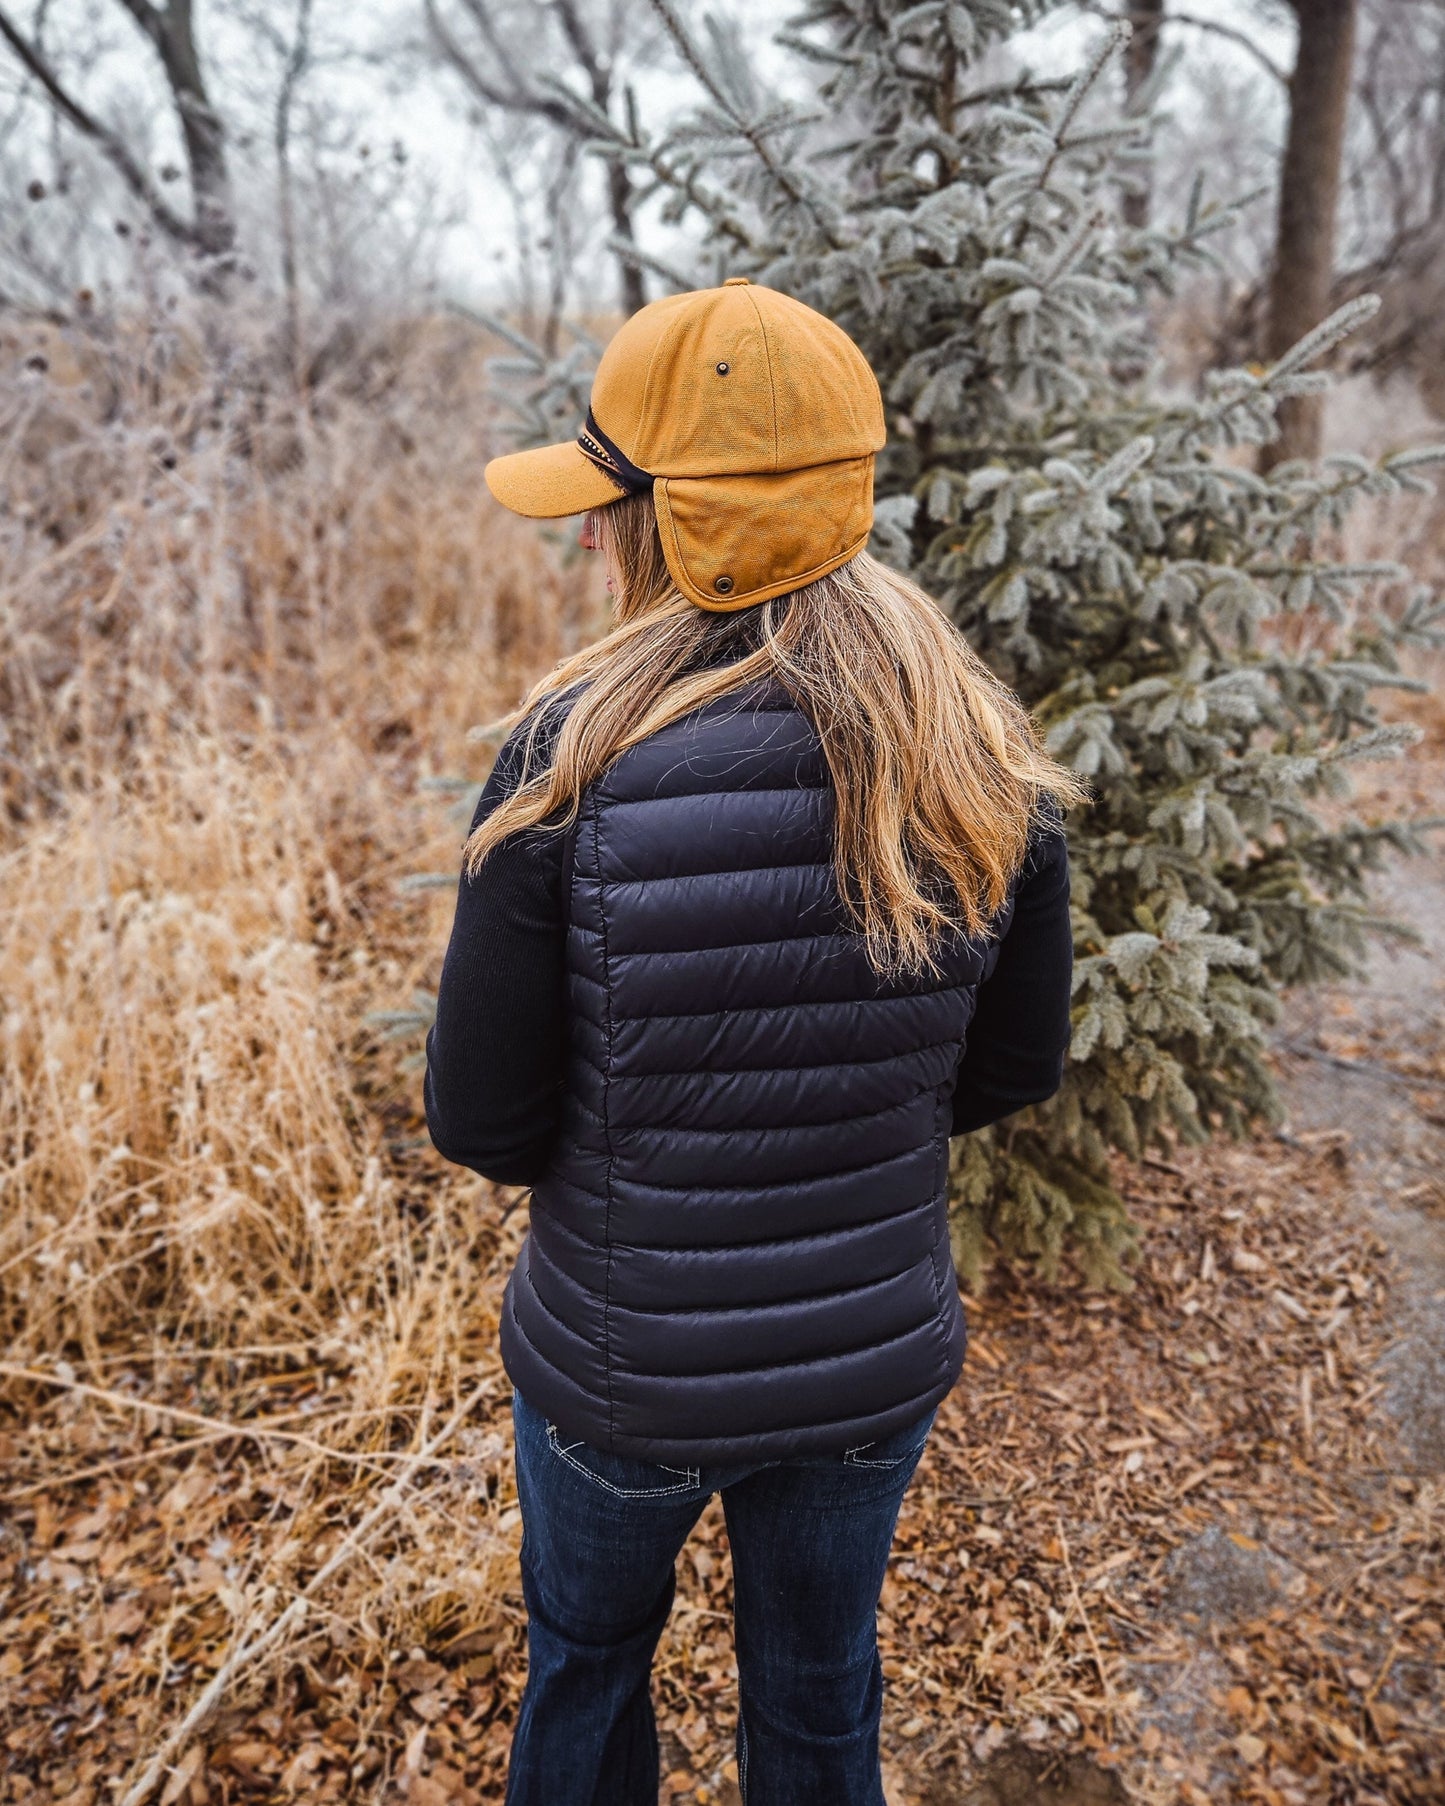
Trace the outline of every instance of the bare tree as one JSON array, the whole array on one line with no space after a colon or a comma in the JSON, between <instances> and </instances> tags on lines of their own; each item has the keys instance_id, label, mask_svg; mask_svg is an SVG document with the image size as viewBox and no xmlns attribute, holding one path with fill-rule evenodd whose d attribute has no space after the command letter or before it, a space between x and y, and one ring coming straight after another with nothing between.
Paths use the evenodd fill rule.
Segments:
<instances>
[{"instance_id":1,"label":"bare tree","mask_svg":"<svg viewBox=\"0 0 1445 1806\"><path fill-rule=\"evenodd\" d=\"M1445 333L1441 323L1445 300L1445 9L1428 0L1361 0L1354 111L1347 152L1341 225L1343 270L1335 285L1341 299L1366 290L1380 290L1386 303L1356 363L1381 370L1410 364L1438 405L1445 388L1439 376Z\"/></svg>"},{"instance_id":2,"label":"bare tree","mask_svg":"<svg viewBox=\"0 0 1445 1806\"><path fill-rule=\"evenodd\" d=\"M477 121L498 179L512 210L520 329L551 358L559 349L570 281L575 274L578 246L578 181L582 147L576 138L541 129L518 131L518 121L511 115L496 116L482 112ZM530 187L523 174L533 177Z\"/></svg>"},{"instance_id":3,"label":"bare tree","mask_svg":"<svg viewBox=\"0 0 1445 1806\"><path fill-rule=\"evenodd\" d=\"M1410 370L1438 411L1445 408L1445 198L1445 7L1437 0L1357 0L1352 84L1347 108L1329 291L1319 311L1324 315L1363 293L1378 293L1385 304L1374 320L1343 347L1340 361L1351 371ZM1219 69L1201 73L1215 84L1192 128L1181 135L1176 120L1170 156L1158 171L1164 192L1185 193L1201 161L1209 167L1214 190L1241 193L1261 183L1277 188L1284 173L1272 141L1273 97ZM1278 207L1267 239L1252 225L1232 236L1232 262L1208 318L1199 320L1199 361L1230 366L1261 354L1270 341L1271 286L1291 280L1277 253ZM1259 44L1217 21L1175 12L1170 0L1166 27L1195 25L1267 73L1287 113L1292 81ZM1277 23L1296 20L1287 0L1256 0L1259 17Z\"/></svg>"},{"instance_id":4,"label":"bare tree","mask_svg":"<svg viewBox=\"0 0 1445 1806\"><path fill-rule=\"evenodd\" d=\"M564 76L579 85L586 103L613 121L625 120L633 106L631 87L621 75L624 48L644 57L656 36L644 7L621 0L547 0L546 5L520 0L426 0L425 14L432 42L478 103L508 115L542 123L578 151L597 134L584 109L571 101ZM636 244L635 215L639 191L622 161L610 158L605 165L606 202L616 253L620 306L630 315L646 301L642 264L629 250ZM539 77L538 70L551 71L551 80Z\"/></svg>"},{"instance_id":5,"label":"bare tree","mask_svg":"<svg viewBox=\"0 0 1445 1806\"><path fill-rule=\"evenodd\" d=\"M312 0L297 0L293 35L286 51L274 112L273 139L276 154L281 265L284 305L284 348L288 369L296 370L300 346L299 294L294 183L290 152L293 113L296 91L309 63Z\"/></svg>"},{"instance_id":6,"label":"bare tree","mask_svg":"<svg viewBox=\"0 0 1445 1806\"><path fill-rule=\"evenodd\" d=\"M1265 351L1276 359L1327 316L1335 271L1336 229L1355 44L1357 0L1289 0L1298 22L1298 47L1289 85L1289 120L1280 175L1276 239L1270 277ZM1321 398L1301 395L1282 404L1279 436L1261 452L1263 465L1318 454L1322 425Z\"/></svg>"},{"instance_id":7,"label":"bare tree","mask_svg":"<svg viewBox=\"0 0 1445 1806\"><path fill-rule=\"evenodd\" d=\"M1158 64L1165 14L1165 0L1129 0L1124 14L1133 28L1125 53L1124 68L1127 100L1131 109L1146 92ZM1152 175L1142 177L1140 188L1124 196L1123 209L1126 222L1132 226L1143 227L1149 223L1152 199Z\"/></svg>"},{"instance_id":8,"label":"bare tree","mask_svg":"<svg viewBox=\"0 0 1445 1806\"><path fill-rule=\"evenodd\" d=\"M1151 85L1168 74L1162 65L1165 28L1182 28L1187 34L1220 40L1247 54L1281 84L1287 84L1288 77L1246 31L1204 13L1169 6L1168 0L1079 0L1083 10L1107 19L1127 21L1132 31L1123 59L1127 108L1132 112L1151 105ZM1137 189L1125 195L1123 210L1126 221L1137 228L1147 225L1151 216L1154 184L1152 174L1147 174Z\"/></svg>"},{"instance_id":9,"label":"bare tree","mask_svg":"<svg viewBox=\"0 0 1445 1806\"><path fill-rule=\"evenodd\" d=\"M217 282L230 267L235 243L235 222L222 121L209 96L196 41L191 0L117 0L153 48L166 80L185 149L193 205L189 218L170 206L140 155L118 130L87 108L71 89L35 30L28 36L0 6L0 39L37 86L54 113L101 152L165 239L204 258L207 281Z\"/></svg>"}]
</instances>

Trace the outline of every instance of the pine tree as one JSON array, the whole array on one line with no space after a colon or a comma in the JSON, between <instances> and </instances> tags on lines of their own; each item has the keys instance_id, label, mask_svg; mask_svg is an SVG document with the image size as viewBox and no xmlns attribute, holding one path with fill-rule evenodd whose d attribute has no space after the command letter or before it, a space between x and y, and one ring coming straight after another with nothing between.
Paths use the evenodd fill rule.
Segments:
<instances>
[{"instance_id":1,"label":"pine tree","mask_svg":"<svg viewBox=\"0 0 1445 1806\"><path fill-rule=\"evenodd\" d=\"M1127 27L1114 28L1071 82L997 72L1017 31L1051 8L1044 0L810 0L784 39L813 72L813 104L784 103L763 91L734 37L715 24L698 40L668 0L652 0L701 87L702 104L660 134L594 119L598 148L651 178L671 220L698 224L703 248L677 287L743 274L792 294L836 319L864 350L883 384L891 439L878 461L876 552L915 575L1037 715L1052 751L1090 779L1096 801L1070 824L1076 927L1075 1029L1064 1089L1052 1102L954 1145L954 1253L975 1274L990 1244L1054 1268L1066 1248L1093 1277L1122 1284L1135 1233L1110 1177L1110 1150L1136 1155L1279 1119L1264 1043L1283 987L1357 972L1373 928L1366 878L1390 851L1418 850L1410 824L1340 819L1352 762L1400 750L1412 735L1379 719L1380 690L1404 686L1399 649L1433 639L1438 607L1398 564L1331 557L1342 521L1359 502L1429 487L1419 472L1445 449L1280 465L1261 478L1231 452L1270 439L1281 400L1322 386L1311 369L1375 306L1368 298L1341 311L1268 369L1212 374L1194 396L1167 393L1153 361L1148 306L1209 255L1208 239L1232 214L1196 187L1185 217L1172 227L1130 227L1120 200L1136 184L1162 68L1125 117L1110 99ZM585 355L553 368L522 345L511 369L535 378L519 407L538 439L574 424Z\"/></svg>"}]
</instances>

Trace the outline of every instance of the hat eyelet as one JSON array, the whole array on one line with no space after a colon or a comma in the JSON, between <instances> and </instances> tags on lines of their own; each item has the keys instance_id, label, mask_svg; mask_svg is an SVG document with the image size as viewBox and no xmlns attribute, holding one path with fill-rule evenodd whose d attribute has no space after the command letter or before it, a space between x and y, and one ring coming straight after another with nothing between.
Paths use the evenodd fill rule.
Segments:
<instances>
[{"instance_id":1,"label":"hat eyelet","mask_svg":"<svg viewBox=\"0 0 1445 1806\"><path fill-rule=\"evenodd\" d=\"M734 587L734 580L729 576L723 575L716 578L714 582L714 587L717 592L725 595L731 593Z\"/></svg>"},{"instance_id":2,"label":"hat eyelet","mask_svg":"<svg viewBox=\"0 0 1445 1806\"><path fill-rule=\"evenodd\" d=\"M715 366L717 375L726 376L730 373L730 364L726 361L719 361Z\"/></svg>"}]
</instances>

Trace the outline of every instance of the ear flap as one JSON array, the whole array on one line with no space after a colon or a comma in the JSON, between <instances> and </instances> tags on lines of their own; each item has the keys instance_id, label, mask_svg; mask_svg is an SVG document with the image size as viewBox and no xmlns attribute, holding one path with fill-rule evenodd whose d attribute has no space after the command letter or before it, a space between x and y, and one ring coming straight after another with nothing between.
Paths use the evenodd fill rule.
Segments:
<instances>
[{"instance_id":1,"label":"ear flap","mask_svg":"<svg viewBox=\"0 0 1445 1806\"><path fill-rule=\"evenodd\" d=\"M830 573L864 548L872 525L874 456L869 456L796 471L758 475L655 479L654 496L664 556L677 585L698 607L728 613L793 590Z\"/></svg>"}]
</instances>

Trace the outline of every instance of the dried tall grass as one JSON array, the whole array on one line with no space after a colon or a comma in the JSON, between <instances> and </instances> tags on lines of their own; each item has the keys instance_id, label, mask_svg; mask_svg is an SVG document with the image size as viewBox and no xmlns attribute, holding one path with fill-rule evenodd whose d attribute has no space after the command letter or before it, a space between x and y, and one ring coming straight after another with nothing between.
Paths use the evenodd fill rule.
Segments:
<instances>
[{"instance_id":1,"label":"dried tall grass","mask_svg":"<svg viewBox=\"0 0 1445 1806\"><path fill-rule=\"evenodd\" d=\"M485 767L466 730L510 705L530 680L598 626L597 596L482 499L490 430L479 336L460 326L426 324L361 347L330 383L301 398L269 382L260 350L233 321L208 335L136 329L84 340L46 328L11 330L0 402L0 477L12 499L0 546L0 1316L9 1353L0 1381L4 1410L35 1430L41 1475L153 1458L123 1428L248 1448L264 1470L276 1530L258 1538L231 1602L231 1647L306 1582L469 1389L504 1391L495 1350L496 1277L510 1250L492 1191L419 1151L419 1082L368 1017L401 1002L439 965L451 896L397 891L405 872L455 863L462 829L416 791L419 777ZM495 1605L499 1543L455 1536L457 1469L429 1461L387 1548L327 1585L326 1637L386 1648L438 1623L475 1622ZM322 1375L305 1415L267 1415L273 1383L304 1369ZM469 1484L484 1507L504 1444L485 1435ZM137 1735L137 1756L158 1741L179 1697L172 1688ZM313 1613L268 1658L291 1660L318 1635Z\"/></svg>"}]
</instances>

